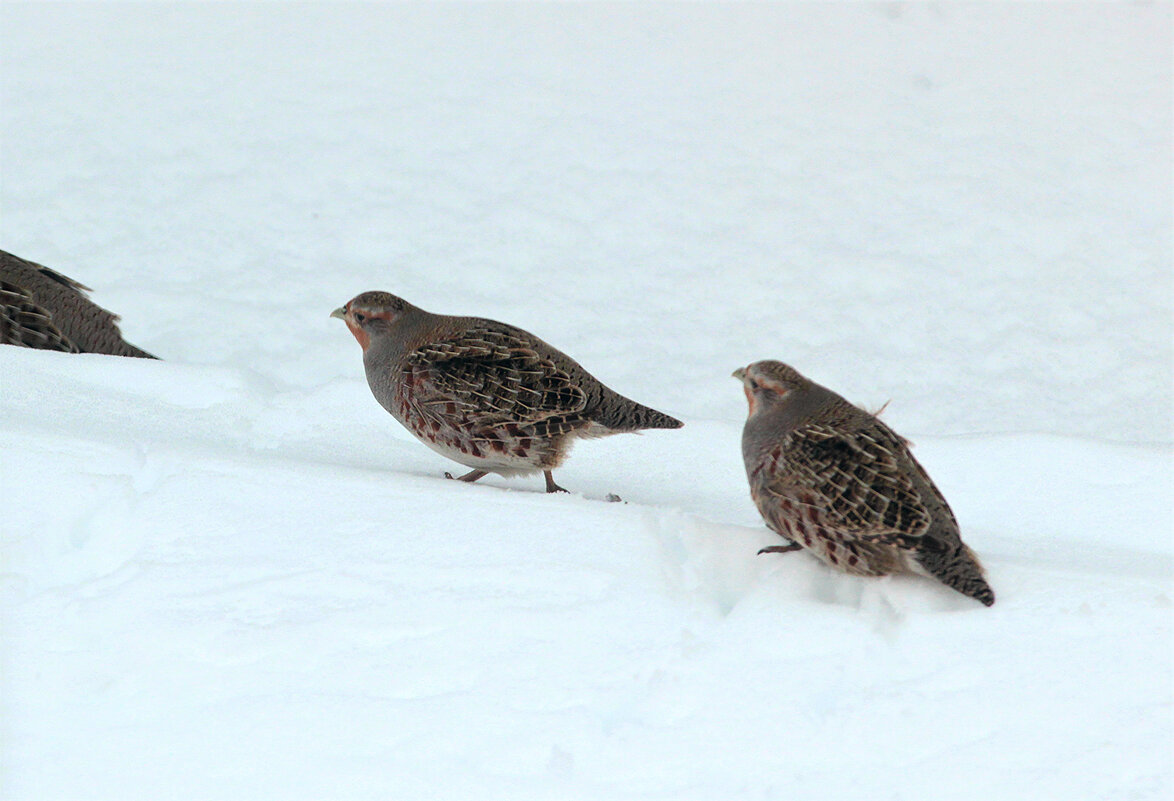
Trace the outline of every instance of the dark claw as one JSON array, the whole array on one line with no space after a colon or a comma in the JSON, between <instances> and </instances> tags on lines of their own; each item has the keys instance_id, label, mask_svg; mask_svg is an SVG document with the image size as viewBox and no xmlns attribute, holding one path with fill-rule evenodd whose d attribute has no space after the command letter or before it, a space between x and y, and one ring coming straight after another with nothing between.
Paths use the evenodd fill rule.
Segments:
<instances>
[{"instance_id":1,"label":"dark claw","mask_svg":"<svg viewBox=\"0 0 1174 801\"><path fill-rule=\"evenodd\" d=\"M758 551L758 555L769 553L783 553L800 550L804 547L797 543L790 543L786 545L770 546L762 548Z\"/></svg>"}]
</instances>

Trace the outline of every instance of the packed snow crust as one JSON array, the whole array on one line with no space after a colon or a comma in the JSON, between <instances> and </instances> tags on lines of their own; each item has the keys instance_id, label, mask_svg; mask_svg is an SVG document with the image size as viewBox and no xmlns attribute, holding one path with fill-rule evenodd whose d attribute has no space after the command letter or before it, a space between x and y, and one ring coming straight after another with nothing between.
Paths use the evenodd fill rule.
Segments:
<instances>
[{"instance_id":1,"label":"packed snow crust","mask_svg":"<svg viewBox=\"0 0 1174 801\"><path fill-rule=\"evenodd\" d=\"M0 797L8 799L1167 799L1174 795L1174 607L1171 4L887 4L774 6L0 5L0 247L77 277L160 362L0 349ZM540 479L443 481L452 465L414 440L371 399L356 343L329 311L364 289L391 290L430 310L507 319L562 347L613 388L685 420L685 429L581 442L557 477L572 496L545 496ZM738 446L745 403L730 370L759 358L781 358L869 409L882 406L949 499L999 598L990 609L920 577L862 580L834 573L804 554L754 555L777 540L750 505Z\"/></svg>"}]
</instances>

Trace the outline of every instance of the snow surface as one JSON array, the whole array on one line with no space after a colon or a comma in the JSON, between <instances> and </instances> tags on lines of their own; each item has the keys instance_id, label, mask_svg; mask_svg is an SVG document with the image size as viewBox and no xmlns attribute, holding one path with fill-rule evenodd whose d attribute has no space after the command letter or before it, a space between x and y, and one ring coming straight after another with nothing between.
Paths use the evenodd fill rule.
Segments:
<instances>
[{"instance_id":1,"label":"snow surface","mask_svg":"<svg viewBox=\"0 0 1174 801\"><path fill-rule=\"evenodd\" d=\"M1171 4L760 6L0 5L0 247L81 279L161 363L0 348L0 680L0 796L13 799L376 798L1169 799L1174 793L1174 556ZM565 349L615 389L686 420L685 429L583 442L557 477L575 496L545 496L537 479L459 485L439 478L451 465L415 441L369 397L357 345L328 311L365 289L389 289L430 310L513 321ZM950 500L1000 599L991 610L923 579L842 577L803 554L754 556L776 541L750 505L738 445L745 404L731 369L779 357L869 408L883 405Z\"/></svg>"}]
</instances>

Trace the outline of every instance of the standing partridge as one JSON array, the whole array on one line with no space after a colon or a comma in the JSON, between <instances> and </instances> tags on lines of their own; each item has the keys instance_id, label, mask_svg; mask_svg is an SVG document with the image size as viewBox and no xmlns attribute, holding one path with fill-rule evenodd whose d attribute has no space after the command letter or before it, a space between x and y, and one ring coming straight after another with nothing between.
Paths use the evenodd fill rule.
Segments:
<instances>
[{"instance_id":1,"label":"standing partridge","mask_svg":"<svg viewBox=\"0 0 1174 801\"><path fill-rule=\"evenodd\" d=\"M87 287L55 271L0 250L0 343L42 349L78 353L92 353L145 358L157 358L123 340L117 324L118 317L92 302L86 295Z\"/></svg>"},{"instance_id":2,"label":"standing partridge","mask_svg":"<svg viewBox=\"0 0 1174 801\"><path fill-rule=\"evenodd\" d=\"M547 492L566 491L555 483L551 472L562 463L575 439L650 429L676 429L682 422L620 395L598 381L570 357L524 330L494 320L432 314L386 292L365 292L330 314L343 320L362 348L368 383L377 401L414 435L437 452L472 469L459 480L473 482L492 472L507 476L544 472Z\"/></svg>"},{"instance_id":3,"label":"standing partridge","mask_svg":"<svg viewBox=\"0 0 1174 801\"><path fill-rule=\"evenodd\" d=\"M832 567L857 575L876 576L908 571L932 577L989 607L996 600L975 554L961 541L958 524L946 501L909 449L908 443L877 418L782 363L768 359L733 372L743 383L750 410L743 434L742 449L753 500L768 526L788 540L790 544L764 548L760 553L805 549Z\"/></svg>"}]
</instances>

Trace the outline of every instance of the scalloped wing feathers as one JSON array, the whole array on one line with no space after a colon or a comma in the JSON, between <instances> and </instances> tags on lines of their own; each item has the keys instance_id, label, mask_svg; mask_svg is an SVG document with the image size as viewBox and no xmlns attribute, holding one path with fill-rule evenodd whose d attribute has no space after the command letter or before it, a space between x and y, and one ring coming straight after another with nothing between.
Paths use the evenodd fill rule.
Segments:
<instances>
[{"instance_id":1,"label":"scalloped wing feathers","mask_svg":"<svg viewBox=\"0 0 1174 801\"><path fill-rule=\"evenodd\" d=\"M783 457L787 472L779 478L784 484L812 492L819 498L830 522L841 532L859 537L887 536L896 532L907 537L921 536L930 527L931 517L907 467L902 465L905 446L887 427L877 421L874 425L847 434L831 426L815 423L799 427L784 438Z\"/></svg>"},{"instance_id":2,"label":"scalloped wing feathers","mask_svg":"<svg viewBox=\"0 0 1174 801\"><path fill-rule=\"evenodd\" d=\"M531 342L520 335L501 328L477 327L466 330L455 338L422 346L407 356L406 364L414 371L419 371L416 404L446 410L451 403L472 421L489 428L515 425L533 436L556 436L587 427L591 422L585 415L588 399L587 391L570 373L536 350Z\"/></svg>"},{"instance_id":3,"label":"scalloped wing feathers","mask_svg":"<svg viewBox=\"0 0 1174 801\"><path fill-rule=\"evenodd\" d=\"M32 293L27 289L5 280L0 280L0 343L39 349L67 352L80 352L78 347L71 342L53 322L52 313L34 301Z\"/></svg>"}]
</instances>

